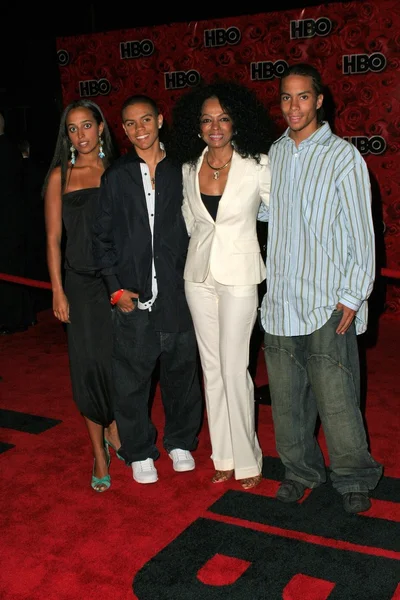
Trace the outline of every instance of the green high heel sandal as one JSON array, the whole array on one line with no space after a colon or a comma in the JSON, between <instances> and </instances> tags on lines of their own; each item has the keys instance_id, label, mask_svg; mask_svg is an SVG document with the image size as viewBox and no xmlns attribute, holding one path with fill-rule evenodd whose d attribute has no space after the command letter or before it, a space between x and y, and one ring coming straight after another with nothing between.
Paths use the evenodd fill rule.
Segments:
<instances>
[{"instance_id":1,"label":"green high heel sandal","mask_svg":"<svg viewBox=\"0 0 400 600\"><path fill-rule=\"evenodd\" d=\"M94 474L95 468L95 463L96 459L94 459L92 474L91 482L91 486L96 492L100 493L105 491L109 489L111 485L111 478L109 474L108 474L101 478L97 478ZM110 452L106 444L104 448L106 454L107 466L109 468L111 460Z\"/></svg>"},{"instance_id":2,"label":"green high heel sandal","mask_svg":"<svg viewBox=\"0 0 400 600\"><path fill-rule=\"evenodd\" d=\"M104 442L106 447L110 447L115 451L117 458L123 461L125 460L118 452L115 446L105 438L104 437Z\"/></svg>"}]
</instances>

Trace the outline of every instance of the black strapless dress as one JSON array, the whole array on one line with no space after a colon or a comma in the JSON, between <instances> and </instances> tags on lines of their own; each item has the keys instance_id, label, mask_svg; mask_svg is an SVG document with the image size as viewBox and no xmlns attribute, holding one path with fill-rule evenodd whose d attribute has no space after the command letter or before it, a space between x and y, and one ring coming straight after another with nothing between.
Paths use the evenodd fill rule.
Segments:
<instances>
[{"instance_id":1,"label":"black strapless dress","mask_svg":"<svg viewBox=\"0 0 400 600\"><path fill-rule=\"evenodd\" d=\"M114 420L112 398L111 362L112 342L111 307L107 290L101 277L96 276L93 264L92 251L92 239L93 207L99 192L99 188L89 188L71 192L63 195L63 219L66 235L65 260L65 290L70 306L70 317L71 323L67 324L68 348L73 397L80 412L90 420L106 427Z\"/></svg>"}]
</instances>

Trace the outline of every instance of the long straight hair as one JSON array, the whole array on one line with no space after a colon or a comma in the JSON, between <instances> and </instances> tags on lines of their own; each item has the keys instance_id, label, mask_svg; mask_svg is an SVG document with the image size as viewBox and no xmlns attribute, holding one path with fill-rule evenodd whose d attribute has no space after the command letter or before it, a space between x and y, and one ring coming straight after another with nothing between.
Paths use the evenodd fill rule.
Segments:
<instances>
[{"instance_id":1,"label":"long straight hair","mask_svg":"<svg viewBox=\"0 0 400 600\"><path fill-rule=\"evenodd\" d=\"M90 100L86 99L79 99L69 104L64 110L61 116L54 154L44 181L42 192L43 196L47 188L49 178L51 173L55 167L61 166L61 189L63 194L67 181L67 174L71 157L71 143L68 133L66 123L67 118L70 111L79 108L85 108L90 110L97 124L103 123L104 127L102 132L103 150L105 156L102 160L106 169L113 161L117 157L118 153L109 128L101 108L97 104Z\"/></svg>"}]
</instances>

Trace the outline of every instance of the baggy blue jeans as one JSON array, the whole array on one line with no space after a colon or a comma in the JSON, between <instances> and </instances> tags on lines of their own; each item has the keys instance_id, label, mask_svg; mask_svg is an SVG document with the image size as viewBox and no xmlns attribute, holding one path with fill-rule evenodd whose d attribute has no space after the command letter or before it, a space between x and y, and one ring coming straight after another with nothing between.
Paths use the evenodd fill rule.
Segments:
<instances>
[{"instance_id":1,"label":"baggy blue jeans","mask_svg":"<svg viewBox=\"0 0 400 600\"><path fill-rule=\"evenodd\" d=\"M323 456L315 435L316 421L319 413L329 455L332 485L341 494L357 491L365 492L375 488L382 474L382 466L369 454L367 439L360 407L360 372L358 348L354 323L344 335L337 334L336 330L343 312L335 310L326 324L312 334L292 337L278 336L265 333L265 355L270 389L276 448L285 467L286 478L298 481L307 487L314 488L326 481L326 471Z\"/></svg>"}]
</instances>

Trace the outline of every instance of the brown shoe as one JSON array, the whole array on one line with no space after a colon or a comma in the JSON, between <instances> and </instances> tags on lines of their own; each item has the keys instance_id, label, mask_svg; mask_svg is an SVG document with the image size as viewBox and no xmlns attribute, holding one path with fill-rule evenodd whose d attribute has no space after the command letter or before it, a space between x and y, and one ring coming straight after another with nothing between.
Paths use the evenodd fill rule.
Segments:
<instances>
[{"instance_id":1,"label":"brown shoe","mask_svg":"<svg viewBox=\"0 0 400 600\"><path fill-rule=\"evenodd\" d=\"M234 471L235 470L230 470L224 471L220 470L216 470L216 471L211 480L212 483L220 483L225 482L232 478Z\"/></svg>"},{"instance_id":2,"label":"brown shoe","mask_svg":"<svg viewBox=\"0 0 400 600\"><path fill-rule=\"evenodd\" d=\"M261 483L262 479L262 474L259 474L259 475L252 477L241 479L240 482L242 486L245 490L251 489L257 486Z\"/></svg>"}]
</instances>

